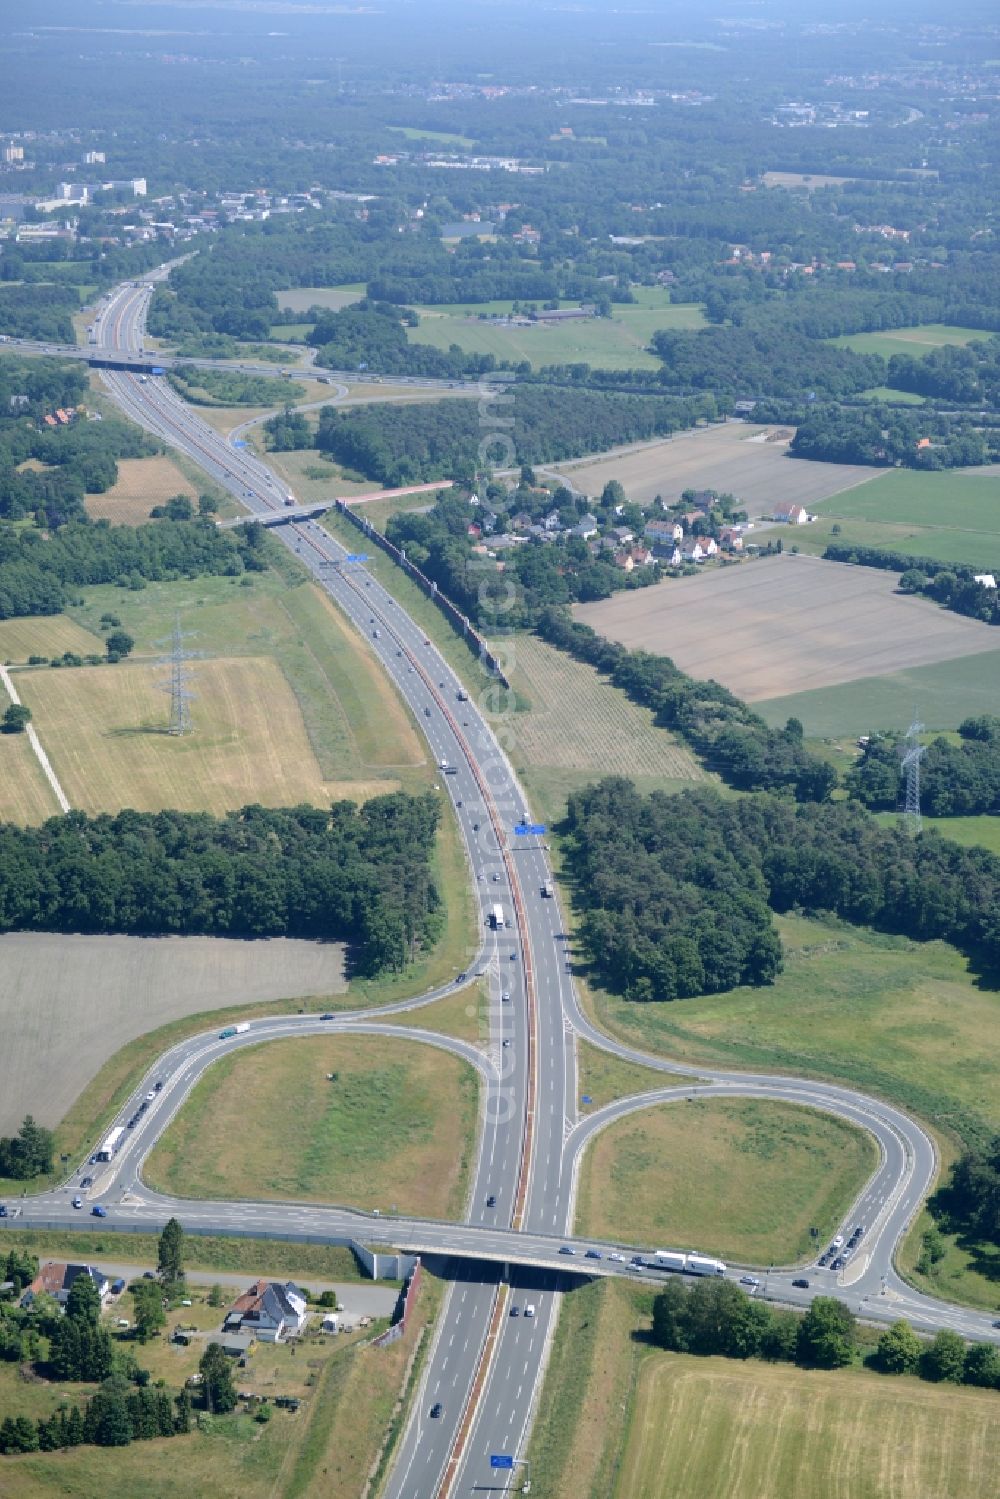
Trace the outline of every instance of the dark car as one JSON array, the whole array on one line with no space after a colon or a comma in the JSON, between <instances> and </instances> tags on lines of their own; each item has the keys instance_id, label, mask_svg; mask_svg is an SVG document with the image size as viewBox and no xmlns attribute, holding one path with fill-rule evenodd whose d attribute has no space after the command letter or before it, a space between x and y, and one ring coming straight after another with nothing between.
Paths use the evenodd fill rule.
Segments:
<instances>
[{"instance_id":1,"label":"dark car","mask_svg":"<svg viewBox=\"0 0 1000 1499\"><path fill-rule=\"evenodd\" d=\"M601 1260L602 1256L600 1252L595 1249L588 1249L585 1253L585 1258L593 1260Z\"/></svg>"},{"instance_id":2,"label":"dark car","mask_svg":"<svg viewBox=\"0 0 1000 1499\"><path fill-rule=\"evenodd\" d=\"M80 1184L81 1190L90 1187L93 1183L93 1177L89 1175L81 1179Z\"/></svg>"},{"instance_id":3,"label":"dark car","mask_svg":"<svg viewBox=\"0 0 1000 1499\"><path fill-rule=\"evenodd\" d=\"M575 1255L577 1251L572 1246L560 1246L559 1253L561 1255Z\"/></svg>"},{"instance_id":4,"label":"dark car","mask_svg":"<svg viewBox=\"0 0 1000 1499\"><path fill-rule=\"evenodd\" d=\"M496 1205L496 1197L494 1194L490 1194L486 1200L486 1206L491 1208Z\"/></svg>"},{"instance_id":5,"label":"dark car","mask_svg":"<svg viewBox=\"0 0 1000 1499\"><path fill-rule=\"evenodd\" d=\"M0 1217L5 1217L9 1214L7 1208L5 1204L0 1204Z\"/></svg>"},{"instance_id":6,"label":"dark car","mask_svg":"<svg viewBox=\"0 0 1000 1499\"><path fill-rule=\"evenodd\" d=\"M443 1407L440 1403L436 1403L431 1407L430 1416L433 1419L439 1419L443 1413Z\"/></svg>"},{"instance_id":7,"label":"dark car","mask_svg":"<svg viewBox=\"0 0 1000 1499\"><path fill-rule=\"evenodd\" d=\"M321 1015L320 1019L323 1021L330 1021L334 1019L334 1014L331 1012L326 1012Z\"/></svg>"},{"instance_id":8,"label":"dark car","mask_svg":"<svg viewBox=\"0 0 1000 1499\"><path fill-rule=\"evenodd\" d=\"M103 1218L107 1216L107 1211L102 1205L95 1205L91 1211L93 1216Z\"/></svg>"},{"instance_id":9,"label":"dark car","mask_svg":"<svg viewBox=\"0 0 1000 1499\"><path fill-rule=\"evenodd\" d=\"M793 1287L804 1289L809 1288L809 1280L805 1278L797 1278L792 1281Z\"/></svg>"}]
</instances>

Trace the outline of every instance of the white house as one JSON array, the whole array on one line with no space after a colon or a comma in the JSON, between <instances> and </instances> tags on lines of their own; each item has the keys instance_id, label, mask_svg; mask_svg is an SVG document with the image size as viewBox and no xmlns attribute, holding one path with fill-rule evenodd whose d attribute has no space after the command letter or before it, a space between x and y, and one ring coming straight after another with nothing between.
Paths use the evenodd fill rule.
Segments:
<instances>
[{"instance_id":1,"label":"white house","mask_svg":"<svg viewBox=\"0 0 1000 1499\"><path fill-rule=\"evenodd\" d=\"M294 1284L259 1280L235 1301L227 1314L223 1327L224 1332L252 1333L258 1340L277 1342L290 1335L298 1335L305 1325L307 1314L306 1300Z\"/></svg>"},{"instance_id":2,"label":"white house","mask_svg":"<svg viewBox=\"0 0 1000 1499\"><path fill-rule=\"evenodd\" d=\"M990 573L983 573L985 574L974 575L974 581L985 588L990 589L997 589L997 583L995 575Z\"/></svg>"},{"instance_id":3,"label":"white house","mask_svg":"<svg viewBox=\"0 0 1000 1499\"><path fill-rule=\"evenodd\" d=\"M811 518L808 512L800 505L794 502L782 501L777 503L772 507L771 518L775 521L795 525L808 523Z\"/></svg>"}]
</instances>

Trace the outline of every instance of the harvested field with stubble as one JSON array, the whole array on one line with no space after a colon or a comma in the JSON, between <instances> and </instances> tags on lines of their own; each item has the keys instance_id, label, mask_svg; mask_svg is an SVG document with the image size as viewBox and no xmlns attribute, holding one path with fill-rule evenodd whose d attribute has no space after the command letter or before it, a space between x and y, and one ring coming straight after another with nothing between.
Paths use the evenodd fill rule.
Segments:
<instances>
[{"instance_id":1,"label":"harvested field with stubble","mask_svg":"<svg viewBox=\"0 0 1000 1499\"><path fill-rule=\"evenodd\" d=\"M197 492L173 459L165 455L137 459L118 459L118 480L112 488L101 494L86 496L86 510L92 520L107 519L114 525L139 525L150 519L150 509L180 494L196 503Z\"/></svg>"},{"instance_id":2,"label":"harvested field with stubble","mask_svg":"<svg viewBox=\"0 0 1000 1499\"><path fill-rule=\"evenodd\" d=\"M574 487L595 498L610 479L621 482L629 500L646 506L659 494L668 505L677 502L685 489L712 489L737 496L753 519L769 514L773 504L786 499L808 507L876 476L885 470L861 465L834 464L788 457L788 440L769 440L779 429L735 421L678 434L670 438L584 460L551 466L543 471L563 473Z\"/></svg>"},{"instance_id":3,"label":"harvested field with stubble","mask_svg":"<svg viewBox=\"0 0 1000 1499\"><path fill-rule=\"evenodd\" d=\"M0 621L0 659L7 663L24 663L33 655L49 658L62 656L67 651L83 656L94 653L104 654L104 641L102 637L81 626L64 615L21 617Z\"/></svg>"},{"instance_id":4,"label":"harvested field with stubble","mask_svg":"<svg viewBox=\"0 0 1000 1499\"><path fill-rule=\"evenodd\" d=\"M995 1393L857 1372L805 1370L779 1365L657 1353L643 1363L615 1499L789 1499L990 1499L996 1492L996 1455L1000 1447L1000 1400Z\"/></svg>"},{"instance_id":5,"label":"harvested field with stubble","mask_svg":"<svg viewBox=\"0 0 1000 1499\"><path fill-rule=\"evenodd\" d=\"M754 702L994 650L997 640L989 625L947 612L925 600L896 593L896 574L788 553L665 583L574 608L575 617L611 639L671 657L682 670L698 678L714 678L745 700Z\"/></svg>"},{"instance_id":6,"label":"harvested field with stubble","mask_svg":"<svg viewBox=\"0 0 1000 1499\"><path fill-rule=\"evenodd\" d=\"M206 1011L296 997L326 996L346 991L342 946L285 939L248 941L203 937L138 937L11 933L0 936L0 1032L4 1037L4 1085L0 1093L0 1133L12 1133L29 1110L48 1128L56 1125L101 1066L125 1044L168 1022Z\"/></svg>"},{"instance_id":7,"label":"harvested field with stubble","mask_svg":"<svg viewBox=\"0 0 1000 1499\"><path fill-rule=\"evenodd\" d=\"M32 712L35 726L72 806L93 813L129 808L154 811L166 806L180 810L222 812L253 802L276 807L306 802L323 806L343 796L364 797L396 789L393 780L325 780L309 742L301 712L284 673L274 658L261 656L199 661L191 669L193 733L179 738L168 734L169 696L162 691L164 668L136 661L116 666L18 673L18 690Z\"/></svg>"}]
</instances>

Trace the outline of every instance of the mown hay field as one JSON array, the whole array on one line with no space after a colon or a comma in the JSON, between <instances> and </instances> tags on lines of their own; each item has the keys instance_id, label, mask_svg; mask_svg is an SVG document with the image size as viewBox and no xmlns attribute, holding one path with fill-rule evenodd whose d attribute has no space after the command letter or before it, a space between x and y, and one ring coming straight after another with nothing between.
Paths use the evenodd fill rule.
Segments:
<instances>
[{"instance_id":1,"label":"mown hay field","mask_svg":"<svg viewBox=\"0 0 1000 1499\"><path fill-rule=\"evenodd\" d=\"M925 599L898 595L896 574L787 553L667 582L649 589L622 593L600 602L575 607L575 616L611 639L671 657L681 669L698 678L714 678L750 703L994 650L997 638L989 625L944 611Z\"/></svg>"},{"instance_id":2,"label":"mown hay field","mask_svg":"<svg viewBox=\"0 0 1000 1499\"><path fill-rule=\"evenodd\" d=\"M151 509L180 494L196 502L198 492L171 457L164 455L143 458L118 460L118 480L112 488L101 494L87 496L86 509L92 520L107 519L114 525L139 525L149 520Z\"/></svg>"},{"instance_id":3,"label":"mown hay field","mask_svg":"<svg viewBox=\"0 0 1000 1499\"><path fill-rule=\"evenodd\" d=\"M477 1074L466 1062L438 1048L392 1037L332 1035L274 1042L233 1052L212 1068L198 1084L147 1160L142 1173L150 1184L194 1198L244 1198L248 1181L259 1199L319 1201L451 1219L462 1214L475 1138L479 1090Z\"/></svg>"},{"instance_id":4,"label":"mown hay field","mask_svg":"<svg viewBox=\"0 0 1000 1499\"><path fill-rule=\"evenodd\" d=\"M878 1162L871 1138L842 1120L804 1107L746 1099L721 1100L697 1099L655 1106L612 1123L590 1145L581 1168L576 1233L636 1243L655 1241L683 1249L693 1246L744 1265L790 1264L816 1252L809 1228L818 1227L820 1240L833 1233Z\"/></svg>"},{"instance_id":5,"label":"mown hay field","mask_svg":"<svg viewBox=\"0 0 1000 1499\"><path fill-rule=\"evenodd\" d=\"M277 806L307 802L323 806L342 796L366 797L393 788L384 780L325 781L310 745L298 704L277 662L266 656L201 661L191 668L193 733L176 737L167 732L170 708L163 667L141 662L54 672L46 669L19 674L19 689L71 805L91 813L131 808L154 811L166 806L180 810L221 812L253 802Z\"/></svg>"},{"instance_id":6,"label":"mown hay field","mask_svg":"<svg viewBox=\"0 0 1000 1499\"><path fill-rule=\"evenodd\" d=\"M21 617L0 621L0 659L7 663L24 663L33 655L48 658L59 657L68 652L83 656L104 652L103 638L78 624L65 615Z\"/></svg>"},{"instance_id":7,"label":"mown hay field","mask_svg":"<svg viewBox=\"0 0 1000 1499\"><path fill-rule=\"evenodd\" d=\"M917 1381L857 1372L804 1371L787 1366L660 1354L650 1357L642 1366L615 1499L832 1499L991 1499L996 1493L997 1453L1000 1448L1000 1401L995 1392L923 1384Z\"/></svg>"},{"instance_id":8,"label":"mown hay field","mask_svg":"<svg viewBox=\"0 0 1000 1499\"><path fill-rule=\"evenodd\" d=\"M26 734L2 734L0 738L0 822L9 822L21 825L34 825L60 813L58 804ZM6 710L8 699L0 688L0 713Z\"/></svg>"}]
</instances>

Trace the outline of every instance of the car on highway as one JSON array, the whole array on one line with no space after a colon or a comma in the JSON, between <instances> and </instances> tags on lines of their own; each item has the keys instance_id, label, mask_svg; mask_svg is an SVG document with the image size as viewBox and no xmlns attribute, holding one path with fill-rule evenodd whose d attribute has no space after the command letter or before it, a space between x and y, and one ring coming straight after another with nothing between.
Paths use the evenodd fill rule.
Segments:
<instances>
[{"instance_id":1,"label":"car on highway","mask_svg":"<svg viewBox=\"0 0 1000 1499\"><path fill-rule=\"evenodd\" d=\"M842 1270L845 1267L846 1261L843 1256L837 1256L832 1262L830 1268L836 1271Z\"/></svg>"},{"instance_id":2,"label":"car on highway","mask_svg":"<svg viewBox=\"0 0 1000 1499\"><path fill-rule=\"evenodd\" d=\"M504 1038L502 1042L503 1049L509 1048L511 1045L511 1038Z\"/></svg>"},{"instance_id":3,"label":"car on highway","mask_svg":"<svg viewBox=\"0 0 1000 1499\"><path fill-rule=\"evenodd\" d=\"M593 1260L602 1260L602 1254L595 1249L588 1249L585 1253L585 1258Z\"/></svg>"},{"instance_id":4,"label":"car on highway","mask_svg":"<svg viewBox=\"0 0 1000 1499\"><path fill-rule=\"evenodd\" d=\"M520 1316L519 1308L517 1305L512 1305L509 1314L512 1318Z\"/></svg>"},{"instance_id":5,"label":"car on highway","mask_svg":"<svg viewBox=\"0 0 1000 1499\"><path fill-rule=\"evenodd\" d=\"M158 1079L154 1086L154 1092L159 1093L163 1089L165 1081L164 1079Z\"/></svg>"},{"instance_id":6,"label":"car on highway","mask_svg":"<svg viewBox=\"0 0 1000 1499\"><path fill-rule=\"evenodd\" d=\"M0 1217L8 1217L8 1212L7 1208L5 1204L0 1204Z\"/></svg>"},{"instance_id":7,"label":"car on highway","mask_svg":"<svg viewBox=\"0 0 1000 1499\"><path fill-rule=\"evenodd\" d=\"M525 1306L523 1315L527 1318L534 1318L536 1309L534 1304L529 1303Z\"/></svg>"},{"instance_id":8,"label":"car on highway","mask_svg":"<svg viewBox=\"0 0 1000 1499\"><path fill-rule=\"evenodd\" d=\"M93 1177L89 1175L82 1177L79 1185L81 1189L85 1189L89 1187L93 1184Z\"/></svg>"},{"instance_id":9,"label":"car on highway","mask_svg":"<svg viewBox=\"0 0 1000 1499\"><path fill-rule=\"evenodd\" d=\"M507 990L503 990L501 993L501 1002L510 1002L511 998L511 993Z\"/></svg>"},{"instance_id":10,"label":"car on highway","mask_svg":"<svg viewBox=\"0 0 1000 1499\"><path fill-rule=\"evenodd\" d=\"M792 1282L793 1287L801 1289L808 1289L810 1283L808 1278L794 1278Z\"/></svg>"},{"instance_id":11,"label":"car on highway","mask_svg":"<svg viewBox=\"0 0 1000 1499\"><path fill-rule=\"evenodd\" d=\"M335 1018L333 1012L324 1012L320 1017L321 1021L331 1021Z\"/></svg>"},{"instance_id":12,"label":"car on highway","mask_svg":"<svg viewBox=\"0 0 1000 1499\"><path fill-rule=\"evenodd\" d=\"M748 1274L740 1277L739 1284L754 1288L758 1287L760 1283L759 1279L751 1275Z\"/></svg>"},{"instance_id":13,"label":"car on highway","mask_svg":"<svg viewBox=\"0 0 1000 1499\"><path fill-rule=\"evenodd\" d=\"M72 1201L72 1206L76 1209L81 1209L83 1205L82 1197L78 1196L75 1196Z\"/></svg>"},{"instance_id":14,"label":"car on highway","mask_svg":"<svg viewBox=\"0 0 1000 1499\"><path fill-rule=\"evenodd\" d=\"M625 1263L627 1258L624 1254L617 1252L611 1252L608 1256L609 1260L614 1262Z\"/></svg>"},{"instance_id":15,"label":"car on highway","mask_svg":"<svg viewBox=\"0 0 1000 1499\"><path fill-rule=\"evenodd\" d=\"M107 1217L107 1209L100 1205L95 1205L91 1210L91 1215L102 1218Z\"/></svg>"},{"instance_id":16,"label":"car on highway","mask_svg":"<svg viewBox=\"0 0 1000 1499\"><path fill-rule=\"evenodd\" d=\"M559 1254L562 1255L574 1256L577 1252L574 1247L565 1245L560 1247Z\"/></svg>"},{"instance_id":17,"label":"car on highway","mask_svg":"<svg viewBox=\"0 0 1000 1499\"><path fill-rule=\"evenodd\" d=\"M495 1194L488 1194L486 1201L486 1207L494 1207L496 1204L496 1198Z\"/></svg>"},{"instance_id":18,"label":"car on highway","mask_svg":"<svg viewBox=\"0 0 1000 1499\"><path fill-rule=\"evenodd\" d=\"M433 1419L437 1419L441 1417L443 1413L443 1405L439 1402L435 1402L430 1409L430 1417Z\"/></svg>"},{"instance_id":19,"label":"car on highway","mask_svg":"<svg viewBox=\"0 0 1000 1499\"><path fill-rule=\"evenodd\" d=\"M154 1090L151 1090L146 1094L144 1102L147 1104L154 1101L156 1095Z\"/></svg>"}]
</instances>

